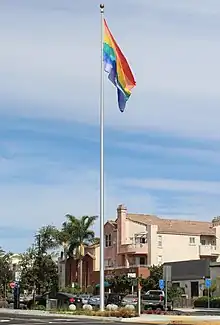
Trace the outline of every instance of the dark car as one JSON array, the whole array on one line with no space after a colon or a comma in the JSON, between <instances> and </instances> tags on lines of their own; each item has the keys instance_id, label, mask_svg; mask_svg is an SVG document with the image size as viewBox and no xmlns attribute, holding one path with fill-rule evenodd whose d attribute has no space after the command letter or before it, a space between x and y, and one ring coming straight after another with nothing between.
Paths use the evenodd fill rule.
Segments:
<instances>
[{"instance_id":1,"label":"dark car","mask_svg":"<svg viewBox=\"0 0 220 325\"><path fill-rule=\"evenodd\" d=\"M119 306L121 306L123 299L125 295L126 294L110 293L106 295L106 301L107 299L106 303L107 305L109 304L113 304Z\"/></svg>"},{"instance_id":2,"label":"dark car","mask_svg":"<svg viewBox=\"0 0 220 325\"><path fill-rule=\"evenodd\" d=\"M160 290L149 290L148 292L142 295L142 303L145 308L160 309L164 310L165 308L165 295L164 291ZM167 304L167 308L168 310L172 310L172 300L171 302L168 298Z\"/></svg>"},{"instance_id":3,"label":"dark car","mask_svg":"<svg viewBox=\"0 0 220 325\"><path fill-rule=\"evenodd\" d=\"M98 295L94 296L93 296L89 298L88 303L90 305L94 308L98 308L96 309L100 308L100 296ZM107 298L105 295L105 299L104 303L106 306L107 302Z\"/></svg>"},{"instance_id":4,"label":"dark car","mask_svg":"<svg viewBox=\"0 0 220 325\"><path fill-rule=\"evenodd\" d=\"M48 299L56 299L57 301L57 306L58 310L60 308L68 309L69 307L69 305L73 304L78 308L82 308L83 304L82 302L82 298L78 297L75 295L69 293L59 292L55 293L49 292L50 293L45 293L42 295L37 295L35 298L35 304L46 307L47 298ZM32 309L34 305L34 302L32 298L29 302L28 300L27 307L28 309Z\"/></svg>"}]
</instances>

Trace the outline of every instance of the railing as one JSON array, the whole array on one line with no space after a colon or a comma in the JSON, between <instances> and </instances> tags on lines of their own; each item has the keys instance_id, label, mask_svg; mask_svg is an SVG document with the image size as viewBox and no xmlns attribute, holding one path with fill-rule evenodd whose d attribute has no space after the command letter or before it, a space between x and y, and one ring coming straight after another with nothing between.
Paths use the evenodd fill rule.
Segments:
<instances>
[{"instance_id":1,"label":"railing","mask_svg":"<svg viewBox=\"0 0 220 325\"><path fill-rule=\"evenodd\" d=\"M148 252L148 244L146 243L142 243L144 244L127 244L121 245L119 249L119 253L125 253L142 254L147 254Z\"/></svg>"},{"instance_id":2,"label":"railing","mask_svg":"<svg viewBox=\"0 0 220 325\"><path fill-rule=\"evenodd\" d=\"M220 253L220 252L215 245L200 245L199 247L199 251L200 255L207 256L215 255L219 255Z\"/></svg>"},{"instance_id":3,"label":"railing","mask_svg":"<svg viewBox=\"0 0 220 325\"><path fill-rule=\"evenodd\" d=\"M137 268L142 268L140 267L147 268L150 266L145 264L144 265L142 264L129 264L128 266L124 265L125 266L105 266L105 270L109 270L122 269Z\"/></svg>"}]
</instances>

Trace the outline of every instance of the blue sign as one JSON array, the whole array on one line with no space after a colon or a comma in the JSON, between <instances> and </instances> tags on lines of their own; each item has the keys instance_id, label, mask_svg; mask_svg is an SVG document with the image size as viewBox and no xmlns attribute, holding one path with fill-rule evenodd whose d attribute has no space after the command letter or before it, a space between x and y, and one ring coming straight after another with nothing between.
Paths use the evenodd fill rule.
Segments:
<instances>
[{"instance_id":1,"label":"blue sign","mask_svg":"<svg viewBox=\"0 0 220 325\"><path fill-rule=\"evenodd\" d=\"M161 279L159 281L159 287L162 291L164 288L164 281L165 280Z\"/></svg>"},{"instance_id":2,"label":"blue sign","mask_svg":"<svg viewBox=\"0 0 220 325\"><path fill-rule=\"evenodd\" d=\"M212 283L211 284L211 279L207 278L206 280L205 278L205 284L206 288L210 288Z\"/></svg>"}]
</instances>

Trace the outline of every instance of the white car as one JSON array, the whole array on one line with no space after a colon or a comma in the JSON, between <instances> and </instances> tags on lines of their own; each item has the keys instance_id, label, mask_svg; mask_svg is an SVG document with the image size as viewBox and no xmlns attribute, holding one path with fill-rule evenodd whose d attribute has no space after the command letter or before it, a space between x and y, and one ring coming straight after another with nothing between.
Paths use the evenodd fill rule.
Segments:
<instances>
[{"instance_id":1,"label":"white car","mask_svg":"<svg viewBox=\"0 0 220 325\"><path fill-rule=\"evenodd\" d=\"M90 295L82 294L84 295L80 295L80 297L82 300L83 305L88 304L88 302L91 296Z\"/></svg>"}]
</instances>

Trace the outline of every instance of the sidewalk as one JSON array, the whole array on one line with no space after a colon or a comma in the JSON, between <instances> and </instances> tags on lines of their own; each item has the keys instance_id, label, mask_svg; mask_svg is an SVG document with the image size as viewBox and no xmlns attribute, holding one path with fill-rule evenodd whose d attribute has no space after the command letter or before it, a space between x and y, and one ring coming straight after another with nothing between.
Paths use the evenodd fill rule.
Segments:
<instances>
[{"instance_id":1,"label":"sidewalk","mask_svg":"<svg viewBox=\"0 0 220 325\"><path fill-rule=\"evenodd\" d=\"M51 313L47 311L29 310L20 310L8 309L0 308L0 314L8 314L30 316L47 317L62 318L87 319L100 320L110 322L117 322L143 324L153 324L162 325L175 324L192 325L196 324L201 325L207 325L216 324L220 325L220 316L206 316L208 315L200 316L187 316L179 315L181 316L165 315L153 315L149 314L145 315L141 315L140 317L126 318L104 317L96 316L74 315L65 314Z\"/></svg>"},{"instance_id":2,"label":"sidewalk","mask_svg":"<svg viewBox=\"0 0 220 325\"><path fill-rule=\"evenodd\" d=\"M132 323L153 324L159 324L163 325L174 324L192 324L192 325L196 324L200 325L201 324L211 325L212 324L220 324L220 316L185 316L179 315L181 316L165 315L142 315L139 317L129 318L120 320L121 322Z\"/></svg>"}]
</instances>

